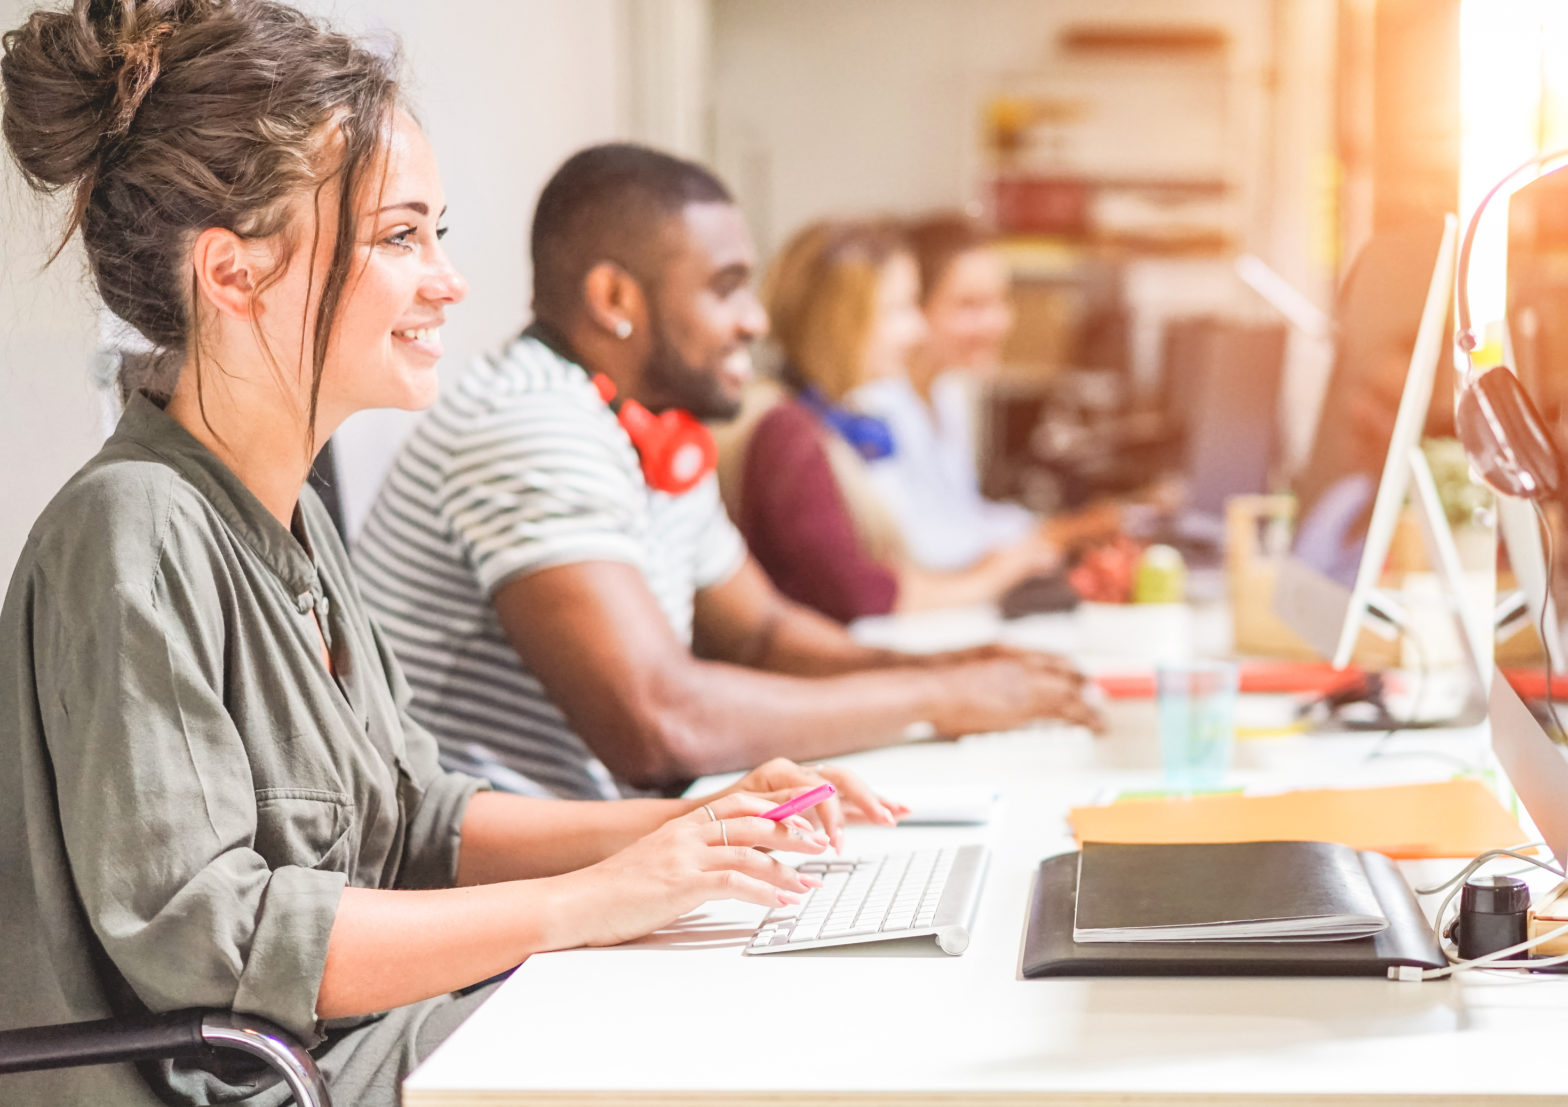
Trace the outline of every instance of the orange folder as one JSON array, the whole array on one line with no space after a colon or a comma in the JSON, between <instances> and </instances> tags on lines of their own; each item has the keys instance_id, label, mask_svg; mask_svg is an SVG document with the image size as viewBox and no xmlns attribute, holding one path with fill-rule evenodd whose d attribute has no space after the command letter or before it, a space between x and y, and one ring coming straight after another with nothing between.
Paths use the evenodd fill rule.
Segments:
<instances>
[{"instance_id":1,"label":"orange folder","mask_svg":"<svg viewBox=\"0 0 1568 1107\"><path fill-rule=\"evenodd\" d=\"M1469 857L1489 849L1517 846L1527 840L1517 822L1480 780L1466 778L1435 783L1374 788L1306 790L1266 796L1220 795L1132 801L1071 809L1068 818L1078 841L1134 843L1209 843L1273 840L1329 841L1380 852L1397 859Z\"/></svg>"}]
</instances>

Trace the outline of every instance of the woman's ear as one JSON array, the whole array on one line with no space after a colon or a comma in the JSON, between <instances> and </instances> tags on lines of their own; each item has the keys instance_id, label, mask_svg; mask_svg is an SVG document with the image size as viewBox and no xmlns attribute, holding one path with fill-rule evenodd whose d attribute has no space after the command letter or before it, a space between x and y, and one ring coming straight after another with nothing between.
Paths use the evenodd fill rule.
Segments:
<instances>
[{"instance_id":1,"label":"woman's ear","mask_svg":"<svg viewBox=\"0 0 1568 1107\"><path fill-rule=\"evenodd\" d=\"M243 238L226 228L206 228L198 235L193 250L193 267L198 295L225 316L248 322L255 320L259 312L256 295L273 260L271 250L262 241Z\"/></svg>"},{"instance_id":2,"label":"woman's ear","mask_svg":"<svg viewBox=\"0 0 1568 1107\"><path fill-rule=\"evenodd\" d=\"M627 270L612 262L604 261L593 266L584 277L583 288L585 309L588 316L599 327L623 340L647 329L648 308L641 284Z\"/></svg>"}]
</instances>

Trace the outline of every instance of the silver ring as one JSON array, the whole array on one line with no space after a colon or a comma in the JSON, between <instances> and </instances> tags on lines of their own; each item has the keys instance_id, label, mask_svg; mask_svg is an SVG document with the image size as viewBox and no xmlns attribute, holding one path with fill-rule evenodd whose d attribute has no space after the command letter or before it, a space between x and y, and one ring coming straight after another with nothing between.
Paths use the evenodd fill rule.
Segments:
<instances>
[{"instance_id":1,"label":"silver ring","mask_svg":"<svg viewBox=\"0 0 1568 1107\"><path fill-rule=\"evenodd\" d=\"M718 825L720 826L723 845L727 847L729 844L727 834L727 829L723 820L718 820Z\"/></svg>"},{"instance_id":2,"label":"silver ring","mask_svg":"<svg viewBox=\"0 0 1568 1107\"><path fill-rule=\"evenodd\" d=\"M701 809L706 812L710 821L718 821L717 818L709 804L703 804Z\"/></svg>"}]
</instances>

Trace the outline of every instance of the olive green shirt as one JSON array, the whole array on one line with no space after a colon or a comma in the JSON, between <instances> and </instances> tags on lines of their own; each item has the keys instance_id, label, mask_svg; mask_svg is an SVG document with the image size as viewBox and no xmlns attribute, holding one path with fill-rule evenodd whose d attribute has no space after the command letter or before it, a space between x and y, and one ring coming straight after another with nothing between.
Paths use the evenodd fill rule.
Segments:
<instances>
[{"instance_id":1,"label":"olive green shirt","mask_svg":"<svg viewBox=\"0 0 1568 1107\"><path fill-rule=\"evenodd\" d=\"M344 886L417 889L454 883L462 814L479 781L439 770L435 742L407 713L408 690L387 648L366 616L340 540L318 499L305 489L291 531L279 524L220 460L152 402L136 396L110 441L59 493L39 518L16 566L0 621L0 1028L190 1007L233 1008L270 1018L314 1046L329 1071L358 1072L341 1090L355 1096L423 1024L425 1004L328 1028L317 1020L316 1003L330 931ZM221 1099L255 1091L254 1071L142 1065L142 1075L179 1101ZM38 1077L54 1102L122 1102L138 1084L130 1065ZM336 673L323 666L315 616L319 616ZM0 1100L19 1088L0 1076Z\"/></svg>"}]
</instances>

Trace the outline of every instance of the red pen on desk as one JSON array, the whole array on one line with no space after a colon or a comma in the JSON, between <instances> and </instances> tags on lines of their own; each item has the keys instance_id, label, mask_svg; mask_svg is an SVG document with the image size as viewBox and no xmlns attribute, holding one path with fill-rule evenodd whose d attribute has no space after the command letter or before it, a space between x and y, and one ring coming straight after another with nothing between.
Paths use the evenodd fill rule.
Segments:
<instances>
[{"instance_id":1,"label":"red pen on desk","mask_svg":"<svg viewBox=\"0 0 1568 1107\"><path fill-rule=\"evenodd\" d=\"M812 807L835 794L835 787L830 783L825 783L762 813L760 817L776 821L781 821Z\"/></svg>"}]
</instances>

